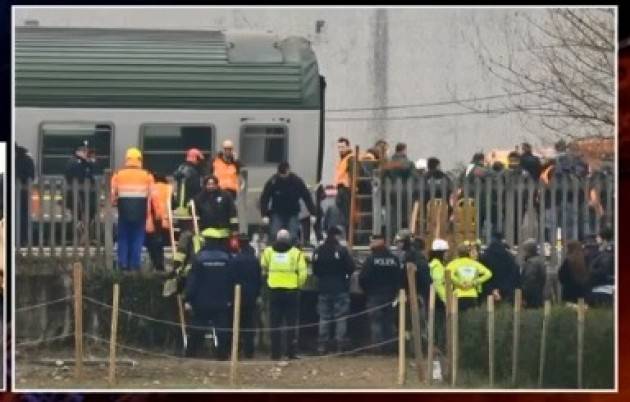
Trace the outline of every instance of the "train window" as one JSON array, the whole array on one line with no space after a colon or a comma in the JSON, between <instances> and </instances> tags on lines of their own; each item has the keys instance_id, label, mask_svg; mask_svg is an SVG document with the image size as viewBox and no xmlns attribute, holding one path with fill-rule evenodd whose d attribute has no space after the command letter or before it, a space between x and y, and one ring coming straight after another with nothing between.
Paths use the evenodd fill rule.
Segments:
<instances>
[{"instance_id":1,"label":"train window","mask_svg":"<svg viewBox=\"0 0 630 402\"><path fill-rule=\"evenodd\" d=\"M287 130L286 126L276 125L246 125L242 127L240 145L240 158L245 165L252 166L257 166L271 164L277 164L287 159Z\"/></svg>"},{"instance_id":2,"label":"train window","mask_svg":"<svg viewBox=\"0 0 630 402\"><path fill-rule=\"evenodd\" d=\"M79 145L86 143L95 156L96 164L95 175L101 175L104 169L111 168L112 143L113 125L109 123L71 122L43 122L40 127L40 142L39 169L41 175L63 175L69 159Z\"/></svg>"},{"instance_id":3,"label":"train window","mask_svg":"<svg viewBox=\"0 0 630 402\"><path fill-rule=\"evenodd\" d=\"M159 174L166 175L170 175L175 171L177 167L184 159L186 150L192 148L197 148L202 151L207 159L210 155L214 147L214 127L207 125L177 124L144 124L141 128L141 145L144 159L143 163L146 168Z\"/></svg>"}]
</instances>

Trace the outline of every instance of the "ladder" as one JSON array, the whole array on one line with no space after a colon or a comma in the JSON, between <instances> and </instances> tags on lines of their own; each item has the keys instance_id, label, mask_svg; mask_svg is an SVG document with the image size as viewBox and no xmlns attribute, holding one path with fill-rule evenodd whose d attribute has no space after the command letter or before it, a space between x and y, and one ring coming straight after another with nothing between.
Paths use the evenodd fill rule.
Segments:
<instances>
[{"instance_id":1,"label":"ladder","mask_svg":"<svg viewBox=\"0 0 630 402\"><path fill-rule=\"evenodd\" d=\"M348 234L348 245L351 247L368 245L370 237L375 231L375 222L374 211L379 211L381 208L375 208L373 192L375 192L373 180L375 172L380 172L381 168L381 161L370 159L365 154L361 154L357 145L352 160L350 176L351 182L351 190L350 215L348 225L349 229Z\"/></svg>"}]
</instances>

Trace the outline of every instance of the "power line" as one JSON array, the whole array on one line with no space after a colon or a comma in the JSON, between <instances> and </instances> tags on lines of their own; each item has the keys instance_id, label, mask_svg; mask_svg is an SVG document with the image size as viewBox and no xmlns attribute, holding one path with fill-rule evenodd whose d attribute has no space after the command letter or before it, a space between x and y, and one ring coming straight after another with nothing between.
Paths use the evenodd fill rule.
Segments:
<instances>
[{"instance_id":1,"label":"power line","mask_svg":"<svg viewBox=\"0 0 630 402\"><path fill-rule=\"evenodd\" d=\"M493 109L495 110L459 112L436 114L416 115L405 116L385 117L352 117L326 118L326 122L345 121L371 121L398 120L427 119L466 115L487 114L504 114L519 110L511 109Z\"/></svg>"},{"instance_id":2,"label":"power line","mask_svg":"<svg viewBox=\"0 0 630 402\"><path fill-rule=\"evenodd\" d=\"M326 109L326 112L343 112L364 111L387 110L401 109L421 107L439 106L460 103L470 102L503 98L507 97L531 94L540 92L543 90L538 90L534 91L531 90L525 91L491 95L480 97L472 97L447 101L427 102L429 103L412 104L394 105L374 107L346 108L336 108Z\"/></svg>"}]
</instances>

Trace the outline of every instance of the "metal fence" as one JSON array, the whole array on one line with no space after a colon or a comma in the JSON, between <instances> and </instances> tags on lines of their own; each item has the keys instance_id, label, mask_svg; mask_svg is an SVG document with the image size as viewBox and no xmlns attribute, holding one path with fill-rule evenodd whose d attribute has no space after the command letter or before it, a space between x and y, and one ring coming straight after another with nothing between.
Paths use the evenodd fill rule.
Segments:
<instances>
[{"instance_id":1,"label":"metal fence","mask_svg":"<svg viewBox=\"0 0 630 402\"><path fill-rule=\"evenodd\" d=\"M400 228L409 228L414 203L419 202L417 232L430 236L428 225L428 206L431 200L441 199L448 209L447 235L453 235L455 231L460 230L454 222L458 203L463 198L474 200L475 234L478 239L488 243L494 230L504 233L507 243L511 246L519 245L528 238L533 238L542 246L548 242L555 252L558 239L564 246L568 240L583 240L588 234L597 234L603 225L613 226L614 216L615 181L613 175L598 172L586 178L564 175L552 177L547 185L541 180L533 180L528 176L507 171L497 174L492 174L484 178L476 177L472 179L461 176L446 175L440 179L424 175L413 176L407 179L382 177L376 172L372 181L374 233L383 232L390 241Z\"/></svg>"}]
</instances>

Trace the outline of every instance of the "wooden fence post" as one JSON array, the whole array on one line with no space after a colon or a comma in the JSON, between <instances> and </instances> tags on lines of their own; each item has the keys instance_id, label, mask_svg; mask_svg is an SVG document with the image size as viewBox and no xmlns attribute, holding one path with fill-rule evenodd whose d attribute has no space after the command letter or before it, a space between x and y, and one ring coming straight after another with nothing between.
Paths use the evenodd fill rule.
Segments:
<instances>
[{"instance_id":1,"label":"wooden fence post","mask_svg":"<svg viewBox=\"0 0 630 402\"><path fill-rule=\"evenodd\" d=\"M453 387L456 386L457 379L458 363L459 324L458 321L459 316L458 311L458 300L457 296L453 294L452 297L452 339L452 356L451 379L451 383Z\"/></svg>"},{"instance_id":2,"label":"wooden fence post","mask_svg":"<svg viewBox=\"0 0 630 402\"><path fill-rule=\"evenodd\" d=\"M82 280L83 268L81 262L75 262L73 266L74 292L74 306L75 328L75 375L77 379L81 379L83 375L83 315L82 292Z\"/></svg>"},{"instance_id":3,"label":"wooden fence post","mask_svg":"<svg viewBox=\"0 0 630 402\"><path fill-rule=\"evenodd\" d=\"M432 381L433 377L433 364L434 348L435 306L435 287L431 284L429 295L428 337L427 365L426 381L429 385Z\"/></svg>"},{"instance_id":4,"label":"wooden fence post","mask_svg":"<svg viewBox=\"0 0 630 402\"><path fill-rule=\"evenodd\" d=\"M488 347L489 369L489 386L492 388L494 385L494 376L495 340L495 319L494 296L490 294L487 299L488 323Z\"/></svg>"},{"instance_id":5,"label":"wooden fence post","mask_svg":"<svg viewBox=\"0 0 630 402\"><path fill-rule=\"evenodd\" d=\"M114 385L116 380L115 376L116 364L116 354L117 332L118 323L119 301L119 283L114 283L113 290L112 315L111 324L110 345L109 368L109 382L110 386Z\"/></svg>"},{"instance_id":6,"label":"wooden fence post","mask_svg":"<svg viewBox=\"0 0 630 402\"><path fill-rule=\"evenodd\" d=\"M418 378L421 383L424 379L424 371L422 351L421 329L420 322L420 314L417 301L416 276L417 266L413 263L406 263L406 270L409 288L409 300L412 322L412 326L414 346L414 355L418 373Z\"/></svg>"},{"instance_id":7,"label":"wooden fence post","mask_svg":"<svg viewBox=\"0 0 630 402\"><path fill-rule=\"evenodd\" d=\"M400 289L399 294L399 303L398 301L399 309L399 346L398 350L399 354L398 375L398 385L403 385L405 381L406 372L405 349L405 309L406 297L404 289Z\"/></svg>"},{"instance_id":8,"label":"wooden fence post","mask_svg":"<svg viewBox=\"0 0 630 402\"><path fill-rule=\"evenodd\" d=\"M233 385L236 383L237 375L238 353L240 325L241 295L241 285L236 284L234 294L234 310L233 317L232 340L231 360L230 371L230 384Z\"/></svg>"},{"instance_id":9,"label":"wooden fence post","mask_svg":"<svg viewBox=\"0 0 630 402\"><path fill-rule=\"evenodd\" d=\"M539 366L538 387L542 388L543 384L544 372L544 367L546 356L546 341L548 329L548 322L550 314L551 305L550 301L546 300L544 306L544 311L542 327L541 338L541 342L540 357Z\"/></svg>"},{"instance_id":10,"label":"wooden fence post","mask_svg":"<svg viewBox=\"0 0 630 402\"><path fill-rule=\"evenodd\" d=\"M513 323L513 333L512 368L512 377L511 382L512 386L516 386L518 367L519 350L520 334L520 317L522 302L522 293L521 289L516 289L515 292L514 310Z\"/></svg>"},{"instance_id":11,"label":"wooden fence post","mask_svg":"<svg viewBox=\"0 0 630 402\"><path fill-rule=\"evenodd\" d=\"M578 298L577 322L578 326L577 327L577 385L578 389L583 389L583 362L584 340L584 332L585 310L585 303L584 298Z\"/></svg>"}]
</instances>

